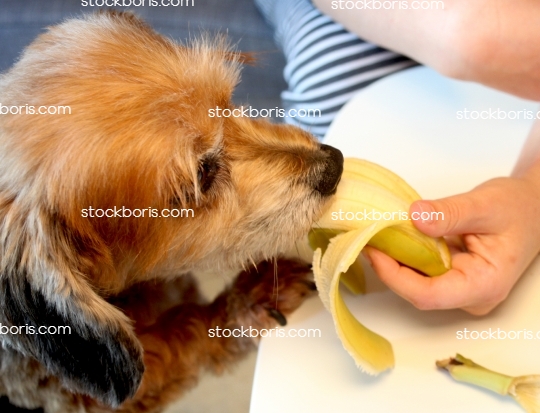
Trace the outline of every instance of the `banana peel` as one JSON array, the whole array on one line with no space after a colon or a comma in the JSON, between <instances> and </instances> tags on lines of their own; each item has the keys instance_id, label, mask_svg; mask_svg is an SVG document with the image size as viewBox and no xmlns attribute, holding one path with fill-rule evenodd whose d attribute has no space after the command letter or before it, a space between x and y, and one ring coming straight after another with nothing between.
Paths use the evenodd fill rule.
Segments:
<instances>
[{"instance_id":1,"label":"banana peel","mask_svg":"<svg viewBox=\"0 0 540 413\"><path fill-rule=\"evenodd\" d=\"M341 273L340 280L353 294L365 294L366 290L366 286L363 266L358 257L342 275ZM331 239L342 233L342 231L336 230L313 228L308 235L308 241L310 246L314 251L320 248L323 255L324 254Z\"/></svg>"},{"instance_id":2,"label":"banana peel","mask_svg":"<svg viewBox=\"0 0 540 413\"><path fill-rule=\"evenodd\" d=\"M333 317L338 337L359 368L370 374L377 374L394 366L395 362L391 344L383 337L363 326L348 309L340 293L339 285L342 280L353 293L365 292L365 282L357 258L364 247L370 245L384 252L398 261L429 276L439 276L450 269L451 257L447 246L443 238L434 239L419 232L408 218L408 211L411 203L422 198L404 180L392 172L371 162L350 158L345 160L343 174L332 205L315 225L309 237L310 245L315 251L313 258L313 269L319 294L324 305ZM357 219L359 212L362 219Z\"/></svg>"},{"instance_id":3,"label":"banana peel","mask_svg":"<svg viewBox=\"0 0 540 413\"><path fill-rule=\"evenodd\" d=\"M527 413L540 413L540 375L529 375L513 377L488 369L457 353L455 357L443 360L437 361L436 365L441 369L447 370L454 379L459 382L470 384L486 389L504 396L510 396L516 400Z\"/></svg>"}]
</instances>

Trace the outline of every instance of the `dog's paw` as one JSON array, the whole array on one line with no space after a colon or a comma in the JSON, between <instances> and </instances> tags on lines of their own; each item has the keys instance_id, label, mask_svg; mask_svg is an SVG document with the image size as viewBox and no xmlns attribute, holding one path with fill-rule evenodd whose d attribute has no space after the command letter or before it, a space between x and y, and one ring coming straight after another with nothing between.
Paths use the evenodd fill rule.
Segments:
<instances>
[{"instance_id":1,"label":"dog's paw","mask_svg":"<svg viewBox=\"0 0 540 413\"><path fill-rule=\"evenodd\" d=\"M237 323L246 327L251 326L255 328L271 328L278 324L282 326L286 324L286 316L296 310L308 296L313 295L316 291L310 266L298 261L282 259L278 259L274 261L264 261L258 264L257 267L240 273L228 295L228 310L229 318Z\"/></svg>"}]
</instances>

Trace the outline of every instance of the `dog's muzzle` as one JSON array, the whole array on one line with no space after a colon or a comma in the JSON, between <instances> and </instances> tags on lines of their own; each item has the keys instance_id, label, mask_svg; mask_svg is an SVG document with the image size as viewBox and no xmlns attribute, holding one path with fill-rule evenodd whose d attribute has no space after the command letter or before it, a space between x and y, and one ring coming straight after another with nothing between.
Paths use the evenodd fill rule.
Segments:
<instances>
[{"instance_id":1,"label":"dog's muzzle","mask_svg":"<svg viewBox=\"0 0 540 413\"><path fill-rule=\"evenodd\" d=\"M321 144L321 149L326 155L324 170L321 175L321 178L314 188L317 191L322 195L328 196L335 193L343 171L343 163L344 159L341 151L329 145Z\"/></svg>"}]
</instances>

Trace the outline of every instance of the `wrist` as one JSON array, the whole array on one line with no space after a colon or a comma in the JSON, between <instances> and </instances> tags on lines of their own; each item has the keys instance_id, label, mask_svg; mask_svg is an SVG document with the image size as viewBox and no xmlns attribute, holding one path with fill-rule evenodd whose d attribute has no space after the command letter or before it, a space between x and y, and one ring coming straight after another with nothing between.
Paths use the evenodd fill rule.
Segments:
<instances>
[{"instance_id":1,"label":"wrist","mask_svg":"<svg viewBox=\"0 0 540 413\"><path fill-rule=\"evenodd\" d=\"M521 219L525 221L525 230L530 236L526 237L531 243L529 246L535 255L540 252L540 163L535 165L520 176L512 178L520 182L525 198L521 200L522 204L513 213L521 215Z\"/></svg>"}]
</instances>

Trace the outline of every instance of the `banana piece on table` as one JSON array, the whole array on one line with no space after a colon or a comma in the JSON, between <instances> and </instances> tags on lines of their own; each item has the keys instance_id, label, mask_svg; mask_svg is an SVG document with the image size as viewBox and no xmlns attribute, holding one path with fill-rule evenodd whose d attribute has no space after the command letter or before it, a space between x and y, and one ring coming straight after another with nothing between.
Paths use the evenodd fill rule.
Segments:
<instances>
[{"instance_id":1,"label":"banana piece on table","mask_svg":"<svg viewBox=\"0 0 540 413\"><path fill-rule=\"evenodd\" d=\"M350 158L345 160L344 171L332 205L314 226L314 231L310 236L310 244L316 249L313 259L313 271L321 300L333 317L337 332L344 346L361 369L371 374L376 374L394 366L394 358L391 344L384 338L363 326L350 312L341 296L339 285L342 274L347 274L345 280L348 287L354 292L364 292L363 273L356 268L349 272L350 266L355 263L360 252L368 244L384 252L401 263L430 276L441 275L450 269L451 256L443 238L435 239L420 233L408 218L409 206L421 197L405 181L392 172L371 162Z\"/></svg>"}]
</instances>

